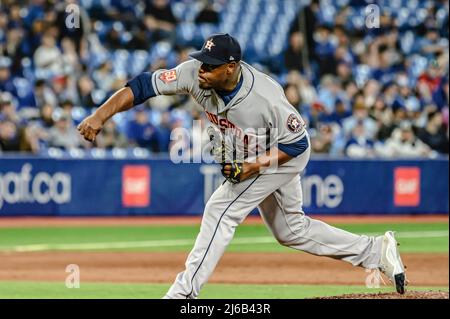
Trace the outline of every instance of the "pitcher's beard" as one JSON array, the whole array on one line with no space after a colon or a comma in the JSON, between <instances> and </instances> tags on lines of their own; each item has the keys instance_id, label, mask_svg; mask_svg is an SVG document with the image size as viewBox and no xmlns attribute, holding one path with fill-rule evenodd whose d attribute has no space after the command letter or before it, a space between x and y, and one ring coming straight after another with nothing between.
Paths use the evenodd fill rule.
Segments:
<instances>
[{"instance_id":1,"label":"pitcher's beard","mask_svg":"<svg viewBox=\"0 0 450 319\"><path fill-rule=\"evenodd\" d=\"M212 89L211 85L210 85L207 83L199 83L199 87L204 90L210 90Z\"/></svg>"}]
</instances>

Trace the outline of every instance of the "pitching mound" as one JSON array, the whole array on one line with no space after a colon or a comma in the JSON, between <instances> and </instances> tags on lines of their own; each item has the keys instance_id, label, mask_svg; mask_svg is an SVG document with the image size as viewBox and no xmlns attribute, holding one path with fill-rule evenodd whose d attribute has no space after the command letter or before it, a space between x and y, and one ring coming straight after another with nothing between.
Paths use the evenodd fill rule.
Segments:
<instances>
[{"instance_id":1,"label":"pitching mound","mask_svg":"<svg viewBox=\"0 0 450 319\"><path fill-rule=\"evenodd\" d=\"M339 296L321 297L316 299L449 299L449 292L443 291L410 291L402 295L395 293L387 293L365 294L347 294Z\"/></svg>"}]
</instances>

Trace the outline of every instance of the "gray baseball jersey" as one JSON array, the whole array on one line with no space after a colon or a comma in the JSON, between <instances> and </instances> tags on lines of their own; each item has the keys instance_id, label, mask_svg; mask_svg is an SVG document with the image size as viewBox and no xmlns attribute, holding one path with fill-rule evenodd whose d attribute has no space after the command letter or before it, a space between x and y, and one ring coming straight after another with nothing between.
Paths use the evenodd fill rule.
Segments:
<instances>
[{"instance_id":1,"label":"gray baseball jersey","mask_svg":"<svg viewBox=\"0 0 450 319\"><path fill-rule=\"evenodd\" d=\"M302 194L299 174L308 164L311 148L307 147L302 153L281 166L274 172L259 175L237 184L225 182L217 189L206 204L200 231L193 248L187 259L185 270L177 275L176 279L164 298L197 298L201 288L207 281L233 237L236 228L254 208L258 208L265 223L276 239L283 245L310 253L344 260L358 266L369 268L377 268L380 263L382 237L359 236L339 229L317 220L307 217L302 210ZM280 85L268 76L241 61L243 79L241 87L235 96L226 104L214 90L204 90L199 87L198 74L201 62L192 60L181 64L172 70L158 70L151 77L153 89L158 95L189 94L203 107L209 120L218 127L224 129L232 129L235 135L243 139L248 132L253 132L249 138L265 139L267 129L272 129L269 145L289 145L305 139L310 142L303 120L294 107L289 104Z\"/></svg>"},{"instance_id":2,"label":"gray baseball jersey","mask_svg":"<svg viewBox=\"0 0 450 319\"><path fill-rule=\"evenodd\" d=\"M256 155L261 153L261 148L268 148L282 144L291 144L300 140L306 136L305 124L299 113L287 100L281 86L268 76L245 63L241 61L243 82L240 89L231 101L227 105L214 90L204 90L199 87L198 72L201 62L194 59L181 64L173 70L162 70L155 72L152 76L153 88L157 94L190 94L203 108L210 122L218 128L230 132L241 142L238 146L252 145L246 157L247 161L252 161ZM280 167L278 171L282 173L299 171L300 159L295 158Z\"/></svg>"}]
</instances>

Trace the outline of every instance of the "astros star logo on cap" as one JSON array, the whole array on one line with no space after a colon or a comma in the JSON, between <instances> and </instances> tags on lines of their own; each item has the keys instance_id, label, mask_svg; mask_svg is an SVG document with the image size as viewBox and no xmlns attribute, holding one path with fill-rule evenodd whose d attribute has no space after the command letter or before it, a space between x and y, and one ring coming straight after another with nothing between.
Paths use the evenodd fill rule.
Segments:
<instances>
[{"instance_id":1,"label":"astros star logo on cap","mask_svg":"<svg viewBox=\"0 0 450 319\"><path fill-rule=\"evenodd\" d=\"M205 48L203 49L209 49L207 50L211 51L212 47L215 46L214 42L212 40L208 40L205 45Z\"/></svg>"}]
</instances>

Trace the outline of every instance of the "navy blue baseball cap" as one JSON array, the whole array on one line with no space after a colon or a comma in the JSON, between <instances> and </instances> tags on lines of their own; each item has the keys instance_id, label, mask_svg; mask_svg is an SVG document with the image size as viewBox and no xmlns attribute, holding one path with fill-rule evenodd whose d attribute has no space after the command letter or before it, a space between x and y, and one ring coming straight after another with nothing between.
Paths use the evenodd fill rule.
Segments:
<instances>
[{"instance_id":1,"label":"navy blue baseball cap","mask_svg":"<svg viewBox=\"0 0 450 319\"><path fill-rule=\"evenodd\" d=\"M189 56L202 62L206 64L219 65L232 62L241 60L241 48L237 40L233 37L228 34L214 34L207 39L203 45L202 49L193 53L189 54Z\"/></svg>"}]
</instances>

